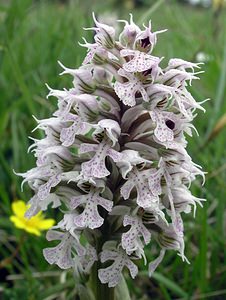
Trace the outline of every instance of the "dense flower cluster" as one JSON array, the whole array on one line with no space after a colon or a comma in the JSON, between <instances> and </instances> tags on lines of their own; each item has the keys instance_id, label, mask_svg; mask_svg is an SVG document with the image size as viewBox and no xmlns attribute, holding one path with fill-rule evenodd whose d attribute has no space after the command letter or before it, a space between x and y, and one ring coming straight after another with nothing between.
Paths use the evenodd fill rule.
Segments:
<instances>
[{"instance_id":1,"label":"dense flower cluster","mask_svg":"<svg viewBox=\"0 0 226 300\"><path fill-rule=\"evenodd\" d=\"M44 250L44 255L49 264L56 264L63 269L74 267L86 273L90 271L94 262L99 260L100 269L98 273L100 281L111 287L116 286L120 280L122 270L127 267L133 279L139 271L134 261L143 257L145 261L144 246L156 241L159 246L160 254L155 260L149 263L149 271L150 275L161 261L166 250L175 249L183 260L187 260L184 253L184 232L181 214L189 212L204 200L193 196L189 190L190 185L197 175L205 176L187 153L185 134L191 135L194 127L191 123L195 116L195 109L204 110L188 91L187 87L199 72L194 71L200 65L179 59L171 59L164 69L160 65L163 59L152 55L158 34L165 31L152 32L151 23L142 30L133 21L132 15L129 22L124 21L124 27L117 40L114 28L98 22L94 17L95 27L90 29L95 31L93 45L85 41L82 46L87 47L87 55L80 69L70 69L60 64L63 68L62 74L70 74L73 78L73 85L72 89L56 90L49 88L49 95L58 98L58 108L50 119L38 120L37 128L45 131L45 139L35 140L31 148L37 160L37 166L25 173L20 174L34 191L26 216L30 218L40 211L46 210L49 205L53 208L60 208L64 213L63 219L47 234L48 241L59 240L59 245Z\"/></svg>"}]
</instances>

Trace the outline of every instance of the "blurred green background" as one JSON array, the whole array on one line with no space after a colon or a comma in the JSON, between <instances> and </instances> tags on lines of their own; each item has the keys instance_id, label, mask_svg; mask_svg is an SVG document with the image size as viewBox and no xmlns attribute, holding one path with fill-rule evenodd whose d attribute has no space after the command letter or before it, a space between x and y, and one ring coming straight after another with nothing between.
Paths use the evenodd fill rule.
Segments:
<instances>
[{"instance_id":1,"label":"blurred green background","mask_svg":"<svg viewBox=\"0 0 226 300\"><path fill-rule=\"evenodd\" d=\"M23 194L20 189L21 179L13 174L13 169L20 172L26 171L35 165L34 157L26 151L31 142L27 136L42 137L42 132L30 133L36 125L32 115L39 119L49 117L56 107L54 99L46 100L47 89L44 83L48 83L51 87L59 89L71 86L71 78L57 76L60 71L57 60L72 68L80 66L86 50L78 45L84 35L90 41L93 35L81 29L92 25L91 12L95 11L99 18L107 22L112 22L116 19L129 18L129 12L133 13L135 22L141 24L151 19L155 30L169 28L168 32L159 36L159 41L154 51L154 55L163 56L167 59L173 57L194 61L205 61L204 69L205 73L200 76L201 80L194 83L191 89L198 102L209 97L211 100L204 105L208 112L199 114L194 123L200 134L190 139L188 149L194 161L202 166L207 173L205 187L201 186L201 182L197 181L193 184L192 191L196 196L208 198L203 209L199 208L195 219L190 216L185 217L186 254L191 264L186 264L173 252L168 252L163 262L150 280L147 275L147 268L140 263L141 273L134 281L127 278L132 299L226 299L225 232L226 166L226 12L224 1L191 1L192 5L185 1L144 1L102 0L64 1L0 0L0 173L0 299L40 300L63 299L76 299L77 288L74 283L70 271L61 272L57 267L48 265L42 255L42 250L47 244L44 234L40 237L29 235L14 227L8 218L12 214L11 203L17 199L29 200L31 193L27 187ZM147 257L151 259L156 255L155 249L147 248ZM45 214L49 217L53 217L51 210Z\"/></svg>"}]
</instances>

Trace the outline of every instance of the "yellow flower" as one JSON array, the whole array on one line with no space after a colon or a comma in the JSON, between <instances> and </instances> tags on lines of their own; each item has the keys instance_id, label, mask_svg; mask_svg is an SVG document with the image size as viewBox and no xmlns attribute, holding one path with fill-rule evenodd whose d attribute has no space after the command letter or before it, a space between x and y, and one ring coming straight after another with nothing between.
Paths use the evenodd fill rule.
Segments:
<instances>
[{"instance_id":1,"label":"yellow flower","mask_svg":"<svg viewBox=\"0 0 226 300\"><path fill-rule=\"evenodd\" d=\"M29 207L24 201L20 200L19 200L12 203L12 208L14 215L10 216L10 220L14 223L15 227L22 229L23 229L28 232L35 235L40 236L42 230L46 230L50 228L54 225L55 221L52 219L44 219L44 217L41 211L36 215L32 217L28 220L24 215L26 211Z\"/></svg>"}]
</instances>

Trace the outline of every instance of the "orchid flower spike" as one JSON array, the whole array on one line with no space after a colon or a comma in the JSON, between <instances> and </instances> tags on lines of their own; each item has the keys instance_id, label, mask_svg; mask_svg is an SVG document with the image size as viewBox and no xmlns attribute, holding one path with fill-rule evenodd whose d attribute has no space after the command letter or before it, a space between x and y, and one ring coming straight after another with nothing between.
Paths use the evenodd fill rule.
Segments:
<instances>
[{"instance_id":1,"label":"orchid flower spike","mask_svg":"<svg viewBox=\"0 0 226 300\"><path fill-rule=\"evenodd\" d=\"M203 110L202 103L195 100L188 89L192 81L198 78L195 69L200 69L200 64L177 58L170 59L165 69L160 66L164 57L153 56L152 52L157 42L157 38L164 30L153 32L151 22L142 29L134 23L132 14L129 21L120 21L124 26L118 37L113 27L100 23L93 13L95 27L89 29L94 30L94 43L90 43L85 40L83 46L87 47L87 55L78 69L67 68L60 63L63 70L61 74L70 74L74 78L71 87L62 91L48 87L49 95L57 98L57 109L50 118L42 120L35 119L38 124L36 128L44 131L45 137L40 140L33 139L34 143L30 148L37 160L34 168L24 173L18 173L34 192L34 196L30 200L26 217L30 218L49 207L61 211L63 219L47 233L47 241L59 241L58 245L44 249L44 256L49 263L58 265L61 269L79 268L76 273L90 274L94 263L98 261L99 280L110 287L114 287L120 282L123 270L127 268L134 279L139 269L133 260L146 259L143 247L157 243L159 248L159 256L148 264L150 276L163 259L166 251L175 250L183 260L187 261L185 253L183 214L195 211L198 203L201 207L204 200L192 195L189 188L198 175L205 176L200 166L193 162L186 149L186 135L192 135L193 123L197 109Z\"/></svg>"}]
</instances>

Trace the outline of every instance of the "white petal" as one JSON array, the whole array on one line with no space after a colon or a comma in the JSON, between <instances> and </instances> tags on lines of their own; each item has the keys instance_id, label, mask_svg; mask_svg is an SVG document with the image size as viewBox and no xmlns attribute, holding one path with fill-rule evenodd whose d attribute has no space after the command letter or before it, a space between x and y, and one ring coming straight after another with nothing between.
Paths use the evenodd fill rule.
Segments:
<instances>
[{"instance_id":1,"label":"white petal","mask_svg":"<svg viewBox=\"0 0 226 300\"><path fill-rule=\"evenodd\" d=\"M84 176L91 177L102 178L106 177L111 174L110 173L107 169L105 165L105 157L104 159L100 159L96 154L90 161L82 163L81 168L82 166L82 173Z\"/></svg>"},{"instance_id":2,"label":"white petal","mask_svg":"<svg viewBox=\"0 0 226 300\"><path fill-rule=\"evenodd\" d=\"M81 153L93 152L97 150L98 149L98 145L96 144L92 144L84 143L83 145L82 143L79 149L79 153L83 154Z\"/></svg>"},{"instance_id":3,"label":"white petal","mask_svg":"<svg viewBox=\"0 0 226 300\"><path fill-rule=\"evenodd\" d=\"M152 119L156 124L156 129L155 127L154 133L158 140L162 142L171 141L173 141L174 137L173 131L169 128L167 126L165 123L165 120L162 114L156 110L153 111L149 113Z\"/></svg>"},{"instance_id":4,"label":"white petal","mask_svg":"<svg viewBox=\"0 0 226 300\"><path fill-rule=\"evenodd\" d=\"M161 170L151 169L150 170L150 174L148 174L148 181L150 189L153 195L156 196L160 195L162 193L161 182L162 175L163 175Z\"/></svg>"},{"instance_id":5,"label":"white petal","mask_svg":"<svg viewBox=\"0 0 226 300\"><path fill-rule=\"evenodd\" d=\"M143 52L124 49L120 51L120 53L123 57L133 55L134 57L128 62L124 64L123 65L123 69L128 72L132 73L137 72L143 72L157 66L160 61L160 58L152 56Z\"/></svg>"},{"instance_id":6,"label":"white petal","mask_svg":"<svg viewBox=\"0 0 226 300\"><path fill-rule=\"evenodd\" d=\"M107 155L112 158L114 162L117 162L121 160L122 158L122 154L118 152L113 149L109 149L107 152Z\"/></svg>"},{"instance_id":7,"label":"white petal","mask_svg":"<svg viewBox=\"0 0 226 300\"><path fill-rule=\"evenodd\" d=\"M129 197L132 190L134 186L134 184L133 180L128 179L125 183L121 188L120 193L121 191L121 194L126 201Z\"/></svg>"},{"instance_id":8,"label":"white petal","mask_svg":"<svg viewBox=\"0 0 226 300\"><path fill-rule=\"evenodd\" d=\"M150 263L149 264L149 276L151 277L153 273L156 269L163 259L165 254L165 249L162 249L160 252L160 254L155 260Z\"/></svg>"},{"instance_id":9,"label":"white petal","mask_svg":"<svg viewBox=\"0 0 226 300\"><path fill-rule=\"evenodd\" d=\"M85 204L85 206L83 212L79 215L74 217L74 221L75 225L82 228L83 227L88 227L92 229L100 227L103 224L104 220L99 214L98 209L98 205L102 206L104 208L108 211L112 211L111 210L113 206L113 202L109 200L103 198L97 195L100 192L96 192L91 190L89 194L79 196L72 199L71 204L73 208L77 207L81 204Z\"/></svg>"},{"instance_id":10,"label":"white petal","mask_svg":"<svg viewBox=\"0 0 226 300\"><path fill-rule=\"evenodd\" d=\"M126 265L130 272L131 277L134 279L138 273L138 268L132 261L128 259L129 260L127 260L125 265Z\"/></svg>"},{"instance_id":11,"label":"white petal","mask_svg":"<svg viewBox=\"0 0 226 300\"><path fill-rule=\"evenodd\" d=\"M55 176L50 177L50 179L44 184L39 187L38 194L37 194L40 199L43 200L49 195L51 188L56 186L61 181L61 177L60 174L56 174Z\"/></svg>"}]
</instances>

